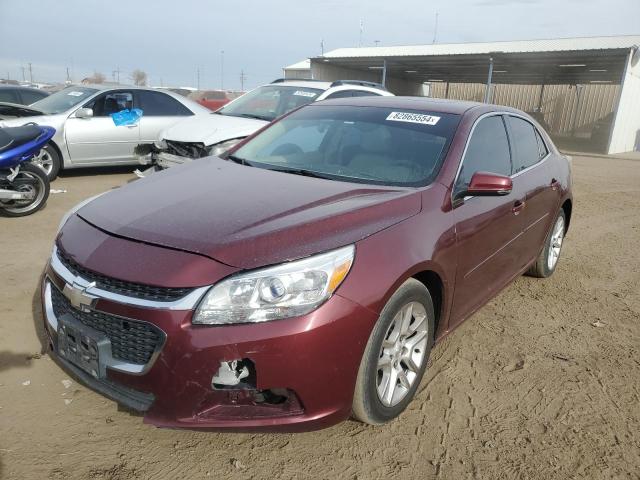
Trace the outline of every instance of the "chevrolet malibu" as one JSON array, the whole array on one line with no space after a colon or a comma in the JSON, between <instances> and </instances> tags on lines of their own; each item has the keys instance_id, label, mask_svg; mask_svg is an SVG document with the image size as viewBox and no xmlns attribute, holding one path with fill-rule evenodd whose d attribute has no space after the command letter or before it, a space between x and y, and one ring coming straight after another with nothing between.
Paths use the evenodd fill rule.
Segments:
<instances>
[{"instance_id":1,"label":"chevrolet malibu","mask_svg":"<svg viewBox=\"0 0 640 480\"><path fill-rule=\"evenodd\" d=\"M556 268L572 213L570 160L560 154L540 125L521 111L493 105L399 97L333 99L308 105L282 118L230 150L223 158L207 157L154 175L88 201L72 210L63 221L42 284L43 311L52 352L62 366L97 391L134 410L145 412L145 422L164 427L305 430L326 427L351 416L368 424L382 424L398 416L412 400L424 374L432 346L524 272L536 277L550 277Z\"/></svg>"}]
</instances>

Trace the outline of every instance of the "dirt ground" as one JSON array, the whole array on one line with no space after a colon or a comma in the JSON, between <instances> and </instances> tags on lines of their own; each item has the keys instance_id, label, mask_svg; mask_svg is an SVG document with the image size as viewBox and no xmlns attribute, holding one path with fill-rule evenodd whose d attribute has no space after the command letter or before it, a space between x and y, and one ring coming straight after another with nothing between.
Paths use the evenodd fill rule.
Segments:
<instances>
[{"instance_id":1,"label":"dirt ground","mask_svg":"<svg viewBox=\"0 0 640 480\"><path fill-rule=\"evenodd\" d=\"M401 418L383 427L370 427L350 421L322 431L302 434L242 434L163 430L142 424L141 418L119 410L115 404L72 380L45 354L41 354L38 280L50 251L58 222L68 207L91 195L122 184L133 178L130 173L83 172L57 180L52 187L69 191L52 195L46 209L26 219L0 219L1 278L0 301L0 478L22 479L253 478L336 478L557 479L572 478L619 479L640 478L640 161L584 157L574 157L575 200L574 214L557 273L547 281L522 277L434 349L432 361L416 399Z\"/></svg>"}]
</instances>

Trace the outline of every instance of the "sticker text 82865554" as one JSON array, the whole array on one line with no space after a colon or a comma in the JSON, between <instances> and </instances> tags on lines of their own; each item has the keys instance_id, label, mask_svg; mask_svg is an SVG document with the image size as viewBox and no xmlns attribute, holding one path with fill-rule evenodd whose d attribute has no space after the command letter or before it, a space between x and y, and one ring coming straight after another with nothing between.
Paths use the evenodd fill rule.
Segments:
<instances>
[{"instance_id":1,"label":"sticker text 82865554","mask_svg":"<svg viewBox=\"0 0 640 480\"><path fill-rule=\"evenodd\" d=\"M390 121L394 121L414 123L428 125L436 125L441 117L423 114L404 112L392 112L387 116L386 120Z\"/></svg>"}]
</instances>

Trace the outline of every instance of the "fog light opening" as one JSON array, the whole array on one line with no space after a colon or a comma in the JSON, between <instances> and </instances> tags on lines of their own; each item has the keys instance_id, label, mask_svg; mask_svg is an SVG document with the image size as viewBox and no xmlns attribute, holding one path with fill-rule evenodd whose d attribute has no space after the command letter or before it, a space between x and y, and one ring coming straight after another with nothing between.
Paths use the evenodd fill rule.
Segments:
<instances>
[{"instance_id":1,"label":"fog light opening","mask_svg":"<svg viewBox=\"0 0 640 480\"><path fill-rule=\"evenodd\" d=\"M289 397L289 393L287 389L265 389L267 390L262 390L256 393L255 398L256 403L274 405L279 405L285 403Z\"/></svg>"},{"instance_id":2,"label":"fog light opening","mask_svg":"<svg viewBox=\"0 0 640 480\"><path fill-rule=\"evenodd\" d=\"M213 390L246 389L256 390L256 372L254 363L250 360L245 358L240 360L221 361L218 370L212 378L211 385Z\"/></svg>"}]
</instances>

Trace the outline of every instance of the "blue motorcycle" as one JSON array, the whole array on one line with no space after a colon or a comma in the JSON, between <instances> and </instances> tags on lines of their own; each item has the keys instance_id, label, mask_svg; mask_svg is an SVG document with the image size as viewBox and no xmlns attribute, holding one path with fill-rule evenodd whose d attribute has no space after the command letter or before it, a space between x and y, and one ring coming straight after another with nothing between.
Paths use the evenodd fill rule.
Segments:
<instances>
[{"instance_id":1,"label":"blue motorcycle","mask_svg":"<svg viewBox=\"0 0 640 480\"><path fill-rule=\"evenodd\" d=\"M29 161L39 152L55 134L54 128L32 124L28 124L20 127L8 128L0 128L0 215L12 217L18 217L31 214L42 208L48 199L50 187L48 178L44 170Z\"/></svg>"}]
</instances>

